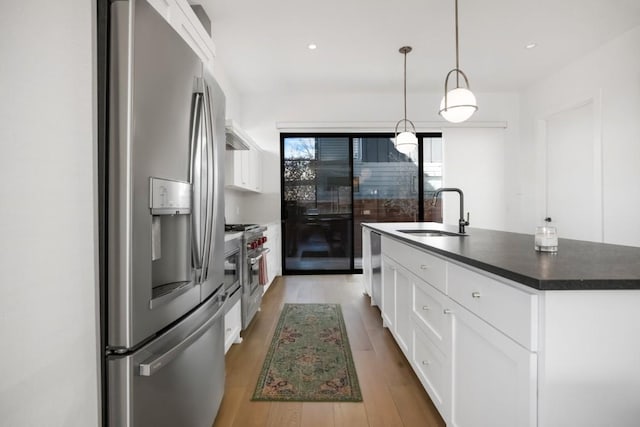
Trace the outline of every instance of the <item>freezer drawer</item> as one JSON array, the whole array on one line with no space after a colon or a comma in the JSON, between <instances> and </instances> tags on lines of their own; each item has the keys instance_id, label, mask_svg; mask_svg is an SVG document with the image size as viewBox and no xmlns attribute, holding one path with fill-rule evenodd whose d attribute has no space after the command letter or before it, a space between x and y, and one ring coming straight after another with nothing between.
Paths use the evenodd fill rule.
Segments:
<instances>
[{"instance_id":1,"label":"freezer drawer","mask_svg":"<svg viewBox=\"0 0 640 427\"><path fill-rule=\"evenodd\" d=\"M224 391L225 372L224 363L224 313L226 306L215 296L213 298L170 330L129 356L110 358L107 363L109 387L109 427L210 427L215 419Z\"/></svg>"}]
</instances>

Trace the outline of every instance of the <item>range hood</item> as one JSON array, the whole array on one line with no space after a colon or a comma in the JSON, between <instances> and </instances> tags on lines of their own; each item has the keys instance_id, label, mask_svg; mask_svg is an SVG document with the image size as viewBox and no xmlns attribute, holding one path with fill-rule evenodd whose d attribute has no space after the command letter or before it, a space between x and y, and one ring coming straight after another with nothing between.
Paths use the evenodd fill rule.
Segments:
<instances>
[{"instance_id":1,"label":"range hood","mask_svg":"<svg viewBox=\"0 0 640 427\"><path fill-rule=\"evenodd\" d=\"M251 138L247 135L231 120L227 120L225 125L226 141L226 150L249 150L252 144L251 142Z\"/></svg>"}]
</instances>

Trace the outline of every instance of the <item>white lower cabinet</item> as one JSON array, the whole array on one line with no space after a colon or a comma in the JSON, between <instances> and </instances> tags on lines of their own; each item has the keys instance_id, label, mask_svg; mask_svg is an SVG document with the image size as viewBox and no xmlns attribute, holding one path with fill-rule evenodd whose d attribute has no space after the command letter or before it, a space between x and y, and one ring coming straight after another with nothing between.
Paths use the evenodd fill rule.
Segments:
<instances>
[{"instance_id":1,"label":"white lower cabinet","mask_svg":"<svg viewBox=\"0 0 640 427\"><path fill-rule=\"evenodd\" d=\"M395 307L396 317L395 328L394 330L396 339L399 345L408 359L410 358L412 343L412 316L410 308L412 305L412 291L413 285L411 276L404 268L397 266L396 271L395 285L396 295Z\"/></svg>"},{"instance_id":2,"label":"white lower cabinet","mask_svg":"<svg viewBox=\"0 0 640 427\"><path fill-rule=\"evenodd\" d=\"M381 311L384 325L389 329L407 358L410 359L412 344L412 316L410 308L412 305L412 295L413 279L408 271L394 261L383 255L382 260L383 279L382 290L382 304Z\"/></svg>"},{"instance_id":3,"label":"white lower cabinet","mask_svg":"<svg viewBox=\"0 0 640 427\"><path fill-rule=\"evenodd\" d=\"M382 258L382 284L381 309L381 314L383 321L383 325L393 331L395 327L395 284L396 270L395 263L388 258L384 256Z\"/></svg>"},{"instance_id":4,"label":"white lower cabinet","mask_svg":"<svg viewBox=\"0 0 640 427\"><path fill-rule=\"evenodd\" d=\"M225 315L224 319L225 335L225 353L229 350L232 344L237 343L242 343L242 338L240 337L241 327L241 302L238 298L238 300L233 306Z\"/></svg>"},{"instance_id":5,"label":"white lower cabinet","mask_svg":"<svg viewBox=\"0 0 640 427\"><path fill-rule=\"evenodd\" d=\"M640 339L640 290L586 290L538 291L391 237L382 233L382 260L383 264L381 310L384 324L390 330L448 427L636 427L640 425Z\"/></svg>"},{"instance_id":6,"label":"white lower cabinet","mask_svg":"<svg viewBox=\"0 0 640 427\"><path fill-rule=\"evenodd\" d=\"M412 316L412 355L410 361L418 377L430 396L434 404L445 420L449 417L451 402L451 340L452 336L451 329L452 325L451 318L447 313L450 301L447 296L426 282L416 279L413 283Z\"/></svg>"},{"instance_id":7,"label":"white lower cabinet","mask_svg":"<svg viewBox=\"0 0 640 427\"><path fill-rule=\"evenodd\" d=\"M410 361L419 379L429 395L434 404L444 419L448 419L450 403L450 368L449 355L442 352L428 336L423 327L416 320L412 327L413 349Z\"/></svg>"},{"instance_id":8,"label":"white lower cabinet","mask_svg":"<svg viewBox=\"0 0 640 427\"><path fill-rule=\"evenodd\" d=\"M536 318L537 295L520 290L473 271L428 254L425 261L421 261L417 250L383 236L382 246L383 284L381 315L384 322L409 360L418 377L448 426L463 427L533 427L537 425L537 355L531 335ZM494 301L518 307L519 313L517 328L504 321L503 308L493 312ZM429 262L428 269L416 268L413 264L421 266ZM449 266L454 280L448 281ZM402 263L409 259L409 269ZM468 310L456 300L469 305Z\"/></svg>"},{"instance_id":9,"label":"white lower cabinet","mask_svg":"<svg viewBox=\"0 0 640 427\"><path fill-rule=\"evenodd\" d=\"M449 424L456 427L491 427L536 426L536 391L537 355L523 347L487 323L458 304L451 302L450 315L452 323L452 343L451 366L452 379Z\"/></svg>"},{"instance_id":10,"label":"white lower cabinet","mask_svg":"<svg viewBox=\"0 0 640 427\"><path fill-rule=\"evenodd\" d=\"M267 225L267 229L265 232L265 236L267 240L264 244L264 248L270 250L266 255L268 280L264 290L266 291L271 284L272 284L276 277L282 274L281 269L281 243L281 227L280 223L271 223Z\"/></svg>"}]
</instances>

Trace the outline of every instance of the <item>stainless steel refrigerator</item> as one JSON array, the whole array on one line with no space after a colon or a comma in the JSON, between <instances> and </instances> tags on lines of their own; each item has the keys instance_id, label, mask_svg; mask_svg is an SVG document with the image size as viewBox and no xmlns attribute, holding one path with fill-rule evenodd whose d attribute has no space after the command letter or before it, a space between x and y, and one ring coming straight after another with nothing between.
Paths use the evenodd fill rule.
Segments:
<instances>
[{"instance_id":1,"label":"stainless steel refrigerator","mask_svg":"<svg viewBox=\"0 0 640 427\"><path fill-rule=\"evenodd\" d=\"M211 76L205 74L203 65L195 53L146 0L116 0L109 5L108 105L105 194L106 284L102 304L106 319L103 325L105 347L106 415L110 427L178 426L209 427L215 418L224 390L224 341L223 318L226 297L224 287L224 239L223 170L225 110L224 94Z\"/></svg>"}]
</instances>

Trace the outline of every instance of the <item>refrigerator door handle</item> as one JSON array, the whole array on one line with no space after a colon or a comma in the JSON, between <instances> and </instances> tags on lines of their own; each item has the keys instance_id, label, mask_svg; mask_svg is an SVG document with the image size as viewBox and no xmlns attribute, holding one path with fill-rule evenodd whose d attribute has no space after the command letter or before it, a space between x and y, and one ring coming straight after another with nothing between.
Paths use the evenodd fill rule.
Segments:
<instances>
[{"instance_id":1,"label":"refrigerator door handle","mask_svg":"<svg viewBox=\"0 0 640 427\"><path fill-rule=\"evenodd\" d=\"M200 179L201 167L197 164L200 159L201 146L200 142L201 134L202 110L202 93L196 92L193 97L192 104L192 110L193 114L190 126L191 130L190 153L190 170L189 175L192 186L193 198L193 202L191 228L192 236L191 240L192 252L192 262L195 269L202 269L201 242L200 230L201 218L201 211L200 200L201 186Z\"/></svg>"},{"instance_id":2,"label":"refrigerator door handle","mask_svg":"<svg viewBox=\"0 0 640 427\"><path fill-rule=\"evenodd\" d=\"M205 212L206 210L204 237L204 244L202 268L202 281L204 282L208 277L208 272L210 261L211 248L212 244L211 240L213 231L213 220L214 216L213 207L213 190L214 180L213 176L214 172L213 157L213 137L210 96L209 88L203 80L204 116L203 122L205 135L205 144L202 149L206 154L206 190L205 194L206 198L206 203Z\"/></svg>"},{"instance_id":3,"label":"refrigerator door handle","mask_svg":"<svg viewBox=\"0 0 640 427\"><path fill-rule=\"evenodd\" d=\"M215 314L194 331L177 344L165 352L147 360L139 365L139 376L151 376L169 363L190 346L212 326L216 322L225 314L227 303L227 296L222 294L218 299L219 306Z\"/></svg>"},{"instance_id":4,"label":"refrigerator door handle","mask_svg":"<svg viewBox=\"0 0 640 427\"><path fill-rule=\"evenodd\" d=\"M211 100L215 92L208 86L210 110L210 126L209 128L211 137L210 142L210 150L211 154L210 158L212 186L212 190L210 194L212 202L212 236L213 240L212 245L214 253L219 253L224 250L224 245L220 248L216 246L216 240L215 238L217 226L223 226L224 223L220 224L216 223L224 216L224 214L219 211L225 207L221 205L223 198L224 178L220 171L223 166L219 163L222 161L221 154L219 147L224 147L225 141L216 141L216 131L214 124L215 117L220 114L224 117L224 112L220 112L215 110L217 104ZM220 192L219 196L214 192ZM220 232L223 232L221 227Z\"/></svg>"}]
</instances>

